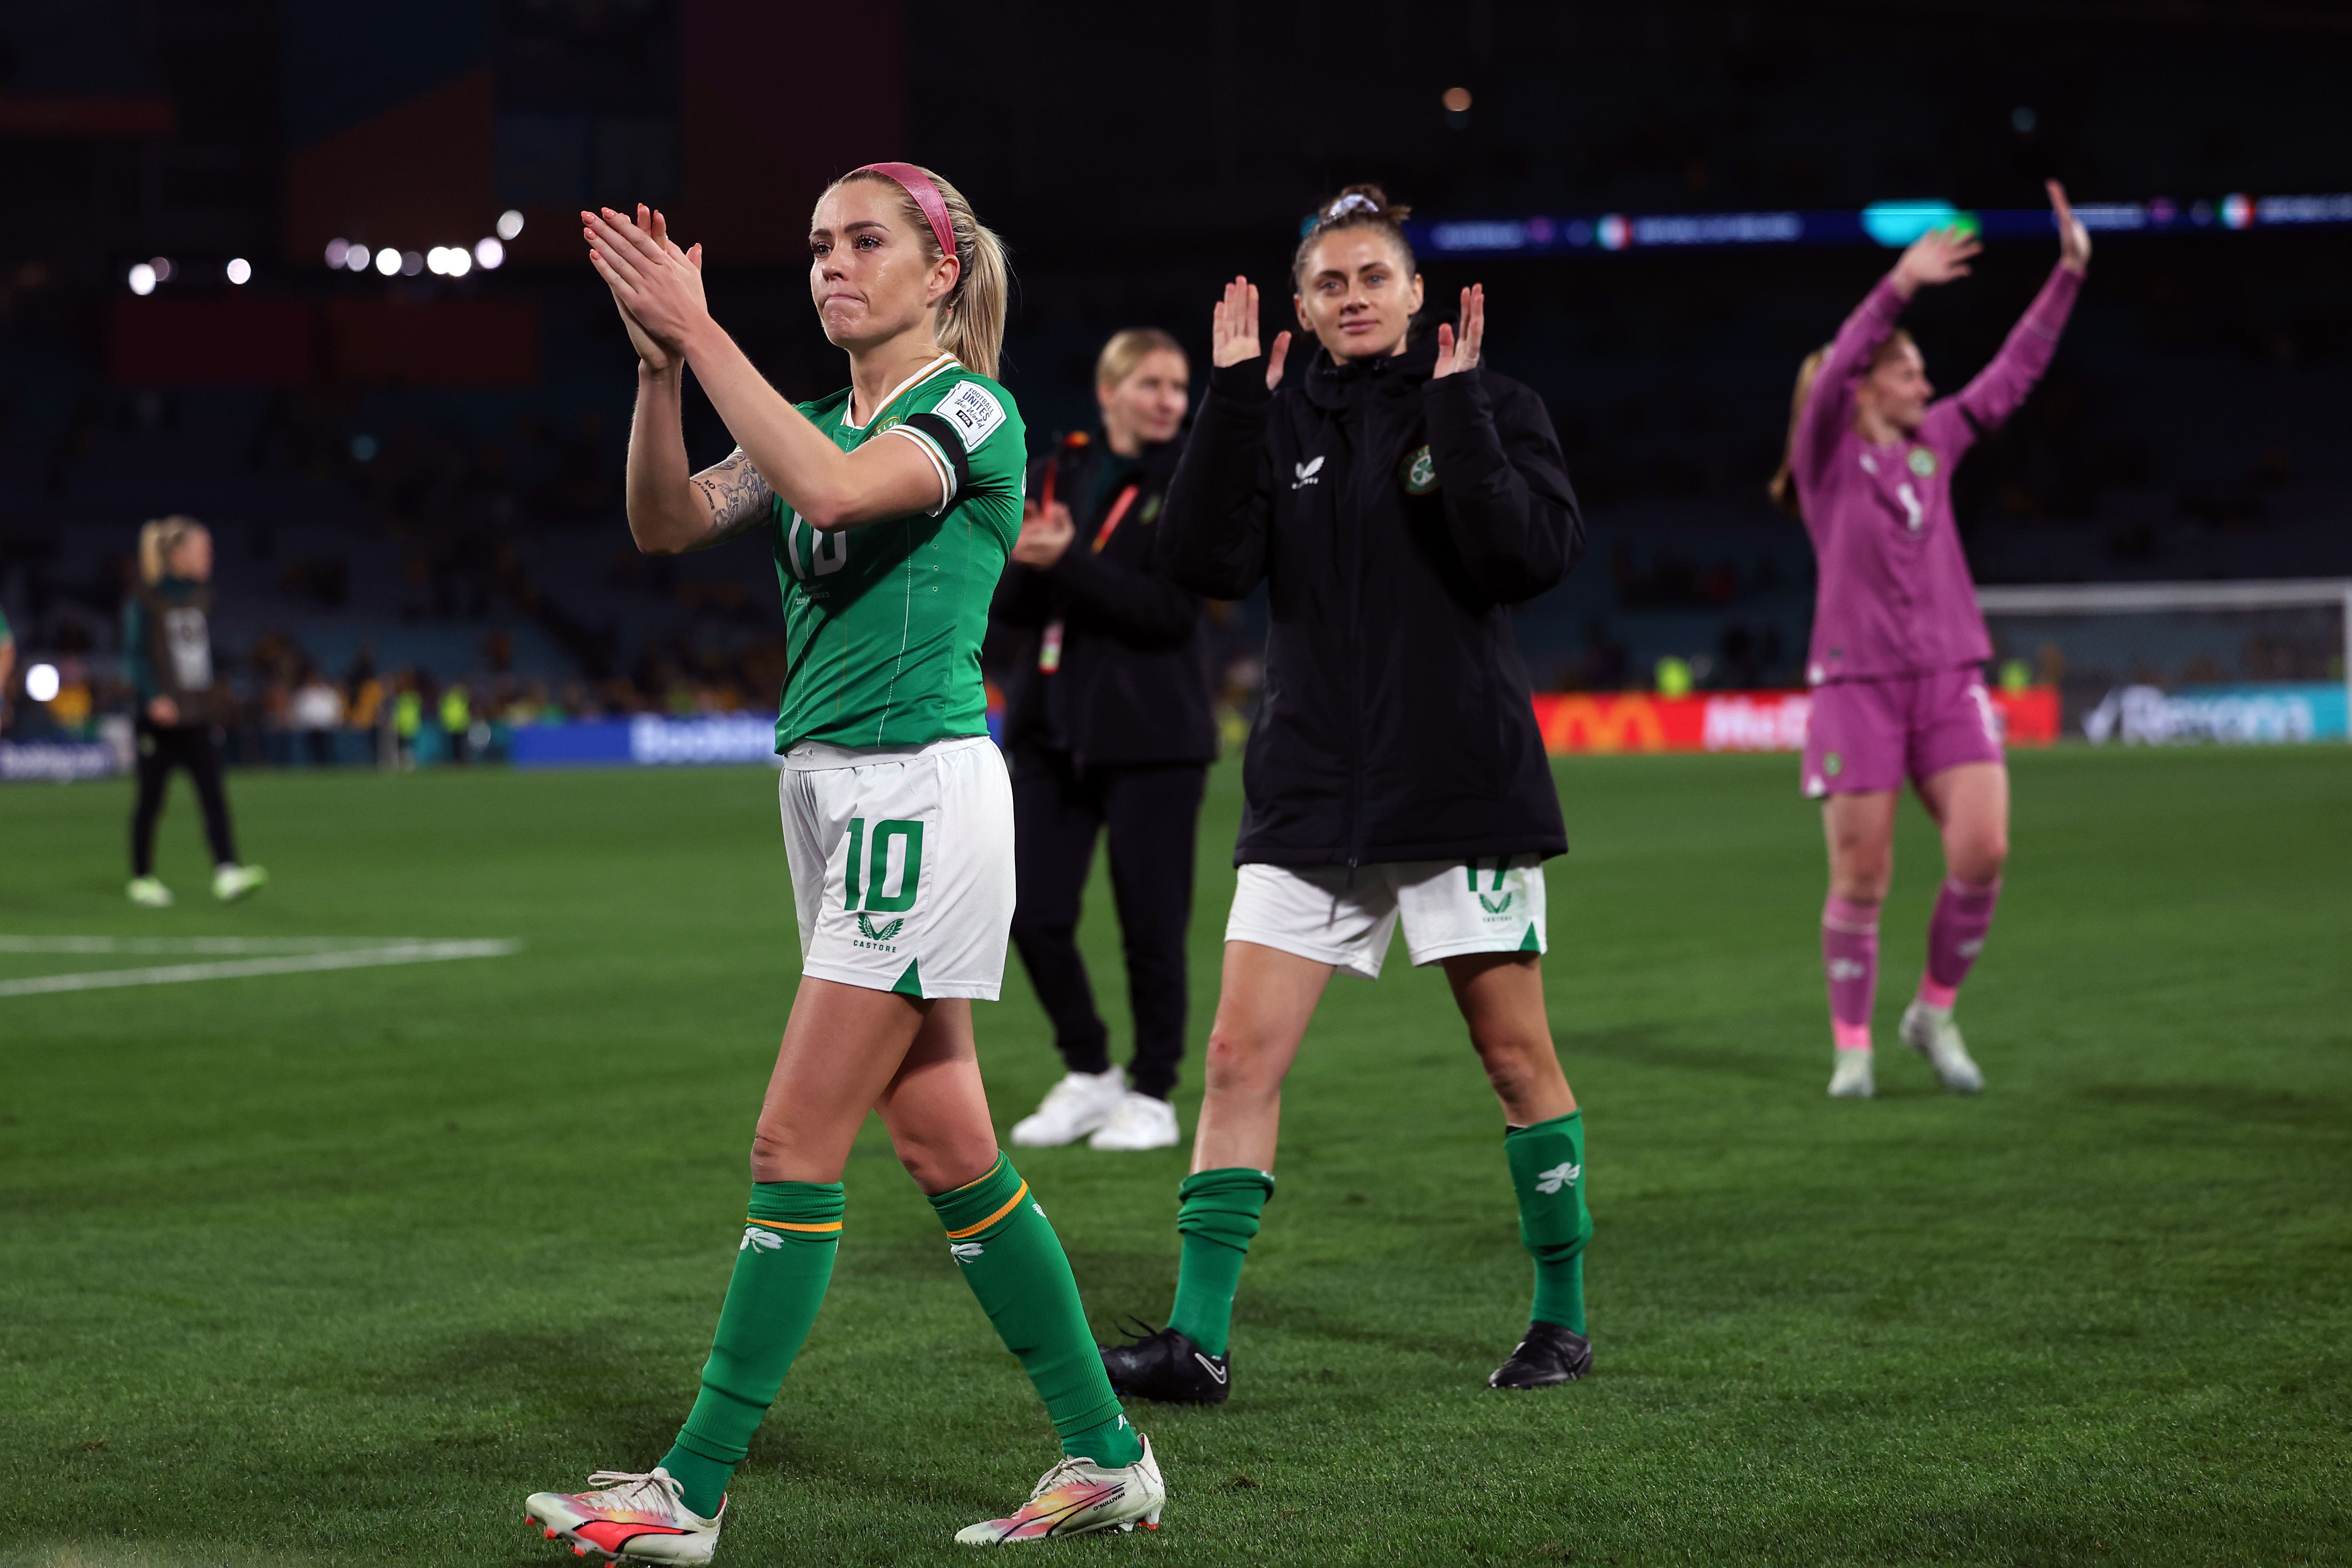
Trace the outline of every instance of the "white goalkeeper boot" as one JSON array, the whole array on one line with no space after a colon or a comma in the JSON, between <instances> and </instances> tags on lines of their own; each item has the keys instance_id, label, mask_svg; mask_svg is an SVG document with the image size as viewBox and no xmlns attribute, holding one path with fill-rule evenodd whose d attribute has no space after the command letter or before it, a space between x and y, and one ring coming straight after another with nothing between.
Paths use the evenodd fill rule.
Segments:
<instances>
[{"instance_id":1,"label":"white goalkeeper boot","mask_svg":"<svg viewBox=\"0 0 2352 1568\"><path fill-rule=\"evenodd\" d=\"M1833 1098L1872 1098L1874 1093L1872 1051L1867 1048L1842 1049L1833 1050L1833 1072L1827 1093Z\"/></svg>"},{"instance_id":2,"label":"white goalkeeper boot","mask_svg":"<svg viewBox=\"0 0 2352 1568\"><path fill-rule=\"evenodd\" d=\"M1950 1008L1936 1006L1916 998L1906 1007L1897 1030L1905 1043L1930 1062L1943 1085L1958 1094L1977 1094L1985 1087L1982 1073L1967 1050Z\"/></svg>"}]
</instances>

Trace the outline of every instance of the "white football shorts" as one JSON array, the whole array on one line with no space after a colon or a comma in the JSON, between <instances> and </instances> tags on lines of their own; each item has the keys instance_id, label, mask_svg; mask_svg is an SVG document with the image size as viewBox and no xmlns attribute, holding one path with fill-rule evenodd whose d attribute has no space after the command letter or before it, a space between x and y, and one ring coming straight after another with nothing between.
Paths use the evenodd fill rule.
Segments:
<instances>
[{"instance_id":1,"label":"white football shorts","mask_svg":"<svg viewBox=\"0 0 2352 1568\"><path fill-rule=\"evenodd\" d=\"M1412 861L1359 867L1352 876L1347 867L1241 866L1225 940L1250 942L1336 966L1342 972L1376 980L1399 922L1403 928L1410 962L1418 967L1464 953L1505 952L1544 952L1547 948L1545 886L1540 856L1529 855L1465 861Z\"/></svg>"},{"instance_id":2,"label":"white football shorts","mask_svg":"<svg viewBox=\"0 0 2352 1568\"><path fill-rule=\"evenodd\" d=\"M794 892L804 975L926 998L998 998L1015 900L1013 804L1007 772L998 748L985 735L938 741L918 748L857 751L814 742L796 742L785 754L779 785L782 825Z\"/></svg>"}]
</instances>

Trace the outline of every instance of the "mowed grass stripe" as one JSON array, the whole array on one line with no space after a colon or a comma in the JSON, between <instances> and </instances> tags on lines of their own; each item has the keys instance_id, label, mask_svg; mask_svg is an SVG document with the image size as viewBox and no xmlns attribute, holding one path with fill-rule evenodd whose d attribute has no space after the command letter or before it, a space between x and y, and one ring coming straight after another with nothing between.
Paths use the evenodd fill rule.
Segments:
<instances>
[{"instance_id":1,"label":"mowed grass stripe","mask_svg":"<svg viewBox=\"0 0 2352 1568\"><path fill-rule=\"evenodd\" d=\"M1558 770L1575 853L1550 865L1552 1022L1591 1124L1594 1380L1517 1399L1478 1386L1519 1329L1528 1290L1494 1110L1438 975L1391 963L1379 984L1336 980L1287 1090L1281 1181L1239 1300L1234 1403L1213 1413L1139 1408L1175 1490L1162 1532L1041 1549L1227 1563L2345 1562L2352 1427L2344 1280L2352 1275L2350 757L2317 748L2283 752L2054 752L2018 757L2016 850L1999 922L1961 1013L1991 1088L1974 1102L1938 1093L1924 1064L1883 1047L1877 1102L1831 1104L1816 941L1822 851L1787 758L1593 758ZM0 1407L13 1417L0 1475L10 1553L48 1563L553 1563L516 1518L520 1492L657 1458L689 1398L738 1237L749 1128L793 985L796 948L770 773L242 775L233 782L246 849L274 879L251 902L142 912L121 901L122 786L0 792L0 930L34 936L279 939L385 930L524 942L506 960L10 1000L0 1026ZM852 1160L842 1260L825 1312L739 1482L722 1562L959 1562L952 1530L1012 1505L1054 1454L1044 1417L958 1279L934 1219L870 1127ZM1183 1152L1118 1156L1024 1151L1022 1168L1065 1237L1097 1322L1166 1310ZM1000 1124L1025 1113L1060 1069L1018 966L978 1026ZM1881 1041L1915 978L1938 871L1928 826L1906 806L1885 939ZM1186 1128L1214 987L1240 781L1221 769L1203 826ZM1097 882L1084 934L1106 1014L1128 1037L1107 887ZM162 875L199 890L204 860L184 799L167 816Z\"/></svg>"}]
</instances>

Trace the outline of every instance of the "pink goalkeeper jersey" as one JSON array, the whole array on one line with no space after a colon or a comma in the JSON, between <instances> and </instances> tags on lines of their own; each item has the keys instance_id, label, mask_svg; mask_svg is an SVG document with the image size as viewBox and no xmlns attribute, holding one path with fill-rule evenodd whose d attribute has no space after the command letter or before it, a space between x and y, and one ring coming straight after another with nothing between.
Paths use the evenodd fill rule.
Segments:
<instances>
[{"instance_id":1,"label":"pink goalkeeper jersey","mask_svg":"<svg viewBox=\"0 0 2352 1568\"><path fill-rule=\"evenodd\" d=\"M1983 662L1992 654L1952 511L1949 483L1956 465L1980 432L1997 427L2021 404L2049 363L2080 285L2081 276L2060 266L2053 272L1990 364L1959 393L1931 403L1915 437L1885 447L1867 444L1853 429L1855 390L1875 351L1895 328L1905 301L1884 279L1840 328L1796 426L1792 468L1801 510L1817 557L1817 603L1808 662L1809 684L1919 673Z\"/></svg>"}]
</instances>

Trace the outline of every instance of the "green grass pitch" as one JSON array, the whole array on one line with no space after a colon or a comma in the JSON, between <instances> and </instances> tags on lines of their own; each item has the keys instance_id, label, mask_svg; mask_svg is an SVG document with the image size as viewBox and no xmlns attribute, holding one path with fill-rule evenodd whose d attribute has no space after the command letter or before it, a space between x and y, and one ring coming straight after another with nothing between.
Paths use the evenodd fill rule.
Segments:
<instances>
[{"instance_id":1,"label":"green grass pitch","mask_svg":"<svg viewBox=\"0 0 2352 1568\"><path fill-rule=\"evenodd\" d=\"M1990 1089L1954 1100L1906 1052L1882 1049L1876 1102L1832 1102L1817 939L1820 829L1785 758L1595 758L1559 770L1576 853L1550 866L1552 1026L1591 1126L1592 1380L1519 1396L1481 1386L1520 1328L1528 1291L1493 1104L1434 973L1335 983L1289 1086L1280 1187L1242 1287L1233 1403L1213 1414L1138 1406L1172 1487L1164 1530L1021 1549L1061 1563L2346 1563L2352 1553L2352 755L2305 751L2021 754L2010 891L1962 1012ZM184 901L160 915L124 903L122 785L0 791L0 933L505 937L528 944L514 957L0 1000L0 1560L44 1564L542 1564L570 1560L519 1520L524 1492L657 1459L690 1396L737 1242L750 1126L794 982L795 944L771 775L751 771L247 776L232 783L247 849L277 880L234 910L206 900L184 782L166 817L163 873ZM870 1127L848 1170L848 1228L826 1310L738 1482L722 1564L958 1562L953 1530L1013 1506L1055 1453L1044 1415L960 1281L929 1210ZM1076 1149L1024 1155L1100 1327L1169 1305L1181 1152L1111 1157ZM1024 1115L1058 1070L1018 964L978 1027L999 1124ZM1915 979L1937 870L1925 822L1906 805L1878 1016L1882 1040ZM1228 767L1212 784L1194 942L1195 1054L1213 1005L1240 781ZM1100 988L1125 1038L1114 930L1097 895L1087 931ZM0 979L166 960L8 953Z\"/></svg>"}]
</instances>

